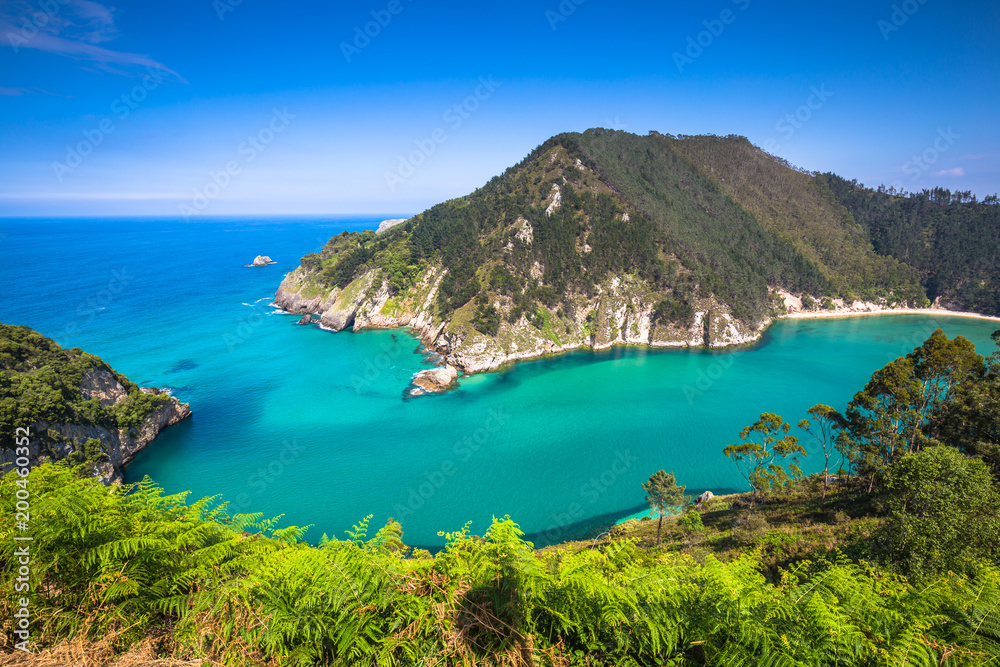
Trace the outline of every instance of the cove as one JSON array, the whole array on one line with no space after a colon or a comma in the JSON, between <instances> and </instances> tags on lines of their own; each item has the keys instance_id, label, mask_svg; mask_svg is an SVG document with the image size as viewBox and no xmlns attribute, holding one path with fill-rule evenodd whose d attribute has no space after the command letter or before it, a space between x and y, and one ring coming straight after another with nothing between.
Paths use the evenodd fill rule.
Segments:
<instances>
[{"instance_id":1,"label":"cove","mask_svg":"<svg viewBox=\"0 0 1000 667\"><path fill-rule=\"evenodd\" d=\"M989 336L1000 324L991 321L923 315L892 315L839 319L778 321L754 347L725 351L617 348L597 353L582 351L515 365L501 372L463 378L456 392L407 400L402 394L413 373L428 366L414 339L401 330L335 334L294 324L298 318L277 313L269 305L282 276L339 230L372 228L389 214L370 218L174 220L99 220L3 221L4 247L11 256L31 259L0 265L2 283L16 287L0 305L0 322L29 325L66 346L78 346L101 357L143 386L169 387L195 411L192 418L164 432L126 471L129 482L148 475L170 493L189 491L191 499L219 495L232 511L282 515L282 525L313 525L306 538L315 543L324 534L344 538L344 531L371 513L372 532L391 517L401 521L409 546L436 548L444 543L438 532L457 530L470 520L472 533L483 533L494 516L511 515L538 545L582 536L644 508L642 482L658 469L673 471L690 492L743 490L743 481L721 450L764 411L776 412L794 424L817 402L843 409L875 370L921 343L937 328L970 338L982 354L995 349ZM259 254L271 255L279 264L253 269L242 266ZM803 469L817 471L822 464L811 441L803 440L811 454Z\"/></svg>"},{"instance_id":2,"label":"cove","mask_svg":"<svg viewBox=\"0 0 1000 667\"><path fill-rule=\"evenodd\" d=\"M337 334L293 326L289 316L267 319L276 336L295 338L293 354L309 371L273 375L268 389L250 398L218 397L225 405L202 407L195 419L168 432L132 464L130 480L148 474L171 491L191 489L196 497L220 492L239 510L285 515L285 523L313 525L310 540L324 533L343 536L341 531L372 513L375 528L391 517L403 523L407 544L431 548L442 545L437 531L459 529L468 520L474 533L484 531L493 516L512 515L537 545L586 536L645 505L640 483L658 468L673 471L690 490L743 491L744 483L720 450L763 411L775 411L795 424L812 404L823 402L842 409L875 369L918 345L937 328L972 339L981 351L988 351L995 322L920 316L883 316L826 320L777 321L754 348L733 351L620 349L577 353L517 364L503 372L463 378L459 389L443 396L406 400L400 392L411 372L423 366L412 339L401 332ZM804 437L811 455L802 468L813 472L822 466L816 446Z\"/></svg>"}]
</instances>

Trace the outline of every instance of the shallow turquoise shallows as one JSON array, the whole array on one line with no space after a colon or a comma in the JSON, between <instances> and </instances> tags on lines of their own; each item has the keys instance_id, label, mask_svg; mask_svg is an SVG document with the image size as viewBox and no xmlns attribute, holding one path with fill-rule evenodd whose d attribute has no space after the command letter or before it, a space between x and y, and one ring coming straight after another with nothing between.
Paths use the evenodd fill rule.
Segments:
<instances>
[{"instance_id":1,"label":"shallow turquoise shallows","mask_svg":"<svg viewBox=\"0 0 1000 667\"><path fill-rule=\"evenodd\" d=\"M462 379L459 390L440 397L403 398L411 374L429 365L405 331L334 334L303 326L269 306L282 276L339 230L373 228L382 216L365 219L237 219L187 223L165 220L90 220L0 221L1 275L6 292L0 306L0 322L30 325L61 343L95 352L141 385L169 387L194 410L193 418L163 433L127 470L131 482L148 475L172 493L189 490L194 497L222 494L234 511L284 514L283 525L312 525L308 539L338 535L370 513L376 526L393 517L402 522L408 544L434 548L443 542L437 531L455 530L472 520L472 532L483 532L493 516L511 515L538 545L582 535L643 508L642 482L658 469L672 470L691 491L744 489L744 483L721 450L764 411L773 411L795 424L815 402L843 408L874 370L918 345L937 328L972 339L984 354L993 349L989 336L1000 324L970 319L899 316L777 322L755 348L729 352L617 349L518 364L508 371ZM811 472L823 467L814 443L806 441L810 454L803 467ZM244 268L258 254L268 254L279 263L264 268Z\"/></svg>"}]
</instances>

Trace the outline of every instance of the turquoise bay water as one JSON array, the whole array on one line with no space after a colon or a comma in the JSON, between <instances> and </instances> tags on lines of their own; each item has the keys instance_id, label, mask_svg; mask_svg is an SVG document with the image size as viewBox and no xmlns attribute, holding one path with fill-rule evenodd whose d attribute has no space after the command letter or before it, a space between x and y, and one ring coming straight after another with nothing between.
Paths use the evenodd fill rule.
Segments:
<instances>
[{"instance_id":1,"label":"turquoise bay water","mask_svg":"<svg viewBox=\"0 0 1000 667\"><path fill-rule=\"evenodd\" d=\"M370 513L376 527L392 516L402 522L408 544L435 548L443 542L437 531L458 529L469 520L475 533L484 531L493 516L512 515L537 544L576 537L643 508L642 482L657 469L672 471L692 490L742 490L742 480L720 450L763 411L773 411L796 423L810 406L821 401L842 409L875 369L919 344L937 327L969 337L984 354L993 349L989 336L1000 324L970 319L899 316L778 322L754 348L724 352L619 348L603 353L580 352L516 365L508 371L463 379L458 390L443 396L405 399L403 391L413 373L428 366L415 340L403 331L334 334L295 324L297 318L276 313L269 305L282 276L339 230L374 228L382 216L365 219L238 219L191 223L163 220L0 220L0 245L7 259L0 272L8 293L0 306L0 322L29 325L67 346L78 346L99 355L139 384L170 387L194 409L194 417L162 434L127 470L130 482L149 475L171 493L190 490L193 497L221 494L234 510L284 516L283 525L314 525L307 538L316 540L323 532L337 536ZM242 266L258 254L269 254L278 264L253 270ZM803 468L813 472L823 465L812 442L805 441L811 453Z\"/></svg>"}]
</instances>

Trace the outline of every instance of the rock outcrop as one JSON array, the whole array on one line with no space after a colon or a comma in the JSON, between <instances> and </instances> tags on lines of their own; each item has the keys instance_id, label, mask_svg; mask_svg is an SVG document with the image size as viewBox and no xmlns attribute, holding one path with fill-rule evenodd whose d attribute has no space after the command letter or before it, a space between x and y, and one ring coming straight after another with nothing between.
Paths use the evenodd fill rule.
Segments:
<instances>
[{"instance_id":1,"label":"rock outcrop","mask_svg":"<svg viewBox=\"0 0 1000 667\"><path fill-rule=\"evenodd\" d=\"M245 265L248 267L259 267L277 263L273 260L267 256L258 255L251 264Z\"/></svg>"},{"instance_id":2,"label":"rock outcrop","mask_svg":"<svg viewBox=\"0 0 1000 667\"><path fill-rule=\"evenodd\" d=\"M312 324L312 314L306 314L296 323L299 325L308 325Z\"/></svg>"},{"instance_id":3,"label":"rock outcrop","mask_svg":"<svg viewBox=\"0 0 1000 667\"><path fill-rule=\"evenodd\" d=\"M45 460L62 460L83 449L88 442L96 440L104 454L100 461L93 463L93 475L106 484L119 483L124 480L124 467L165 429L191 416L190 405L179 402L176 398L169 397L162 406L148 414L140 426L132 429L109 428L104 426L61 423L37 422L30 426L29 464L32 468ZM16 458L13 451L0 448L0 474L5 473L12 468ZM143 389L144 393L163 393L158 391Z\"/></svg>"},{"instance_id":4,"label":"rock outcrop","mask_svg":"<svg viewBox=\"0 0 1000 667\"><path fill-rule=\"evenodd\" d=\"M452 366L446 366L424 370L417 373L413 376L412 384L411 395L421 395L425 393L442 393L452 388L459 377L459 373L457 369Z\"/></svg>"},{"instance_id":5,"label":"rock outcrop","mask_svg":"<svg viewBox=\"0 0 1000 667\"><path fill-rule=\"evenodd\" d=\"M656 322L654 303L648 285L633 277L612 277L602 283L591 296L576 294L571 296L572 308L565 309L561 318L551 311L541 328L525 316L512 323L504 322L496 336L484 335L470 324L476 306L470 302L445 321L436 316L434 304L438 286L447 271L433 264L423 271L413 287L401 293L394 293L378 268L369 270L343 289L322 287L313 275L301 266L286 276L275 296L275 305L291 313L320 315L321 327L333 331L397 328L408 328L431 350L440 354L446 364L466 373L487 372L516 361L579 349L605 350L617 345L640 345L658 348L705 347L719 348L750 343L758 339L769 321L754 329L732 317L727 307L711 298L699 300L693 318L687 327Z\"/></svg>"},{"instance_id":6,"label":"rock outcrop","mask_svg":"<svg viewBox=\"0 0 1000 667\"><path fill-rule=\"evenodd\" d=\"M392 228L407 222L408 219L392 219L388 220L385 220L380 223L376 231L376 234L381 234L387 231Z\"/></svg>"}]
</instances>

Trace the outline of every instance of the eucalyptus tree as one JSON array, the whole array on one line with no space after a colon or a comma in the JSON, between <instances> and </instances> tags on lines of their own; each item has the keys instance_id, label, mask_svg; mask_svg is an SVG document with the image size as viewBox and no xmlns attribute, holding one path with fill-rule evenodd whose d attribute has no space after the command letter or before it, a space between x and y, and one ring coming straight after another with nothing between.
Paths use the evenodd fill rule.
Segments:
<instances>
[{"instance_id":1,"label":"eucalyptus tree","mask_svg":"<svg viewBox=\"0 0 1000 667\"><path fill-rule=\"evenodd\" d=\"M763 413L758 421L742 430L740 436L742 442L726 446L722 452L732 460L758 497L768 491L786 486L793 479L800 477L802 473L798 466L798 455L805 456L807 451L799 444L797 437L789 435L791 426L775 413ZM790 457L790 463L785 467L784 460Z\"/></svg>"},{"instance_id":2,"label":"eucalyptus tree","mask_svg":"<svg viewBox=\"0 0 1000 667\"><path fill-rule=\"evenodd\" d=\"M798 422L798 427L812 435L821 445L824 458L823 481L823 500L825 500L828 488L830 460L834 452L838 450L838 444L841 440L841 434L846 425L846 421L840 412L828 405L822 404L816 404L806 412L811 416ZM840 449L842 456L844 450Z\"/></svg>"}]
</instances>

